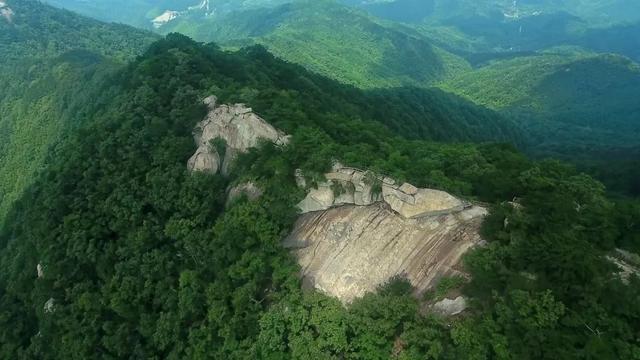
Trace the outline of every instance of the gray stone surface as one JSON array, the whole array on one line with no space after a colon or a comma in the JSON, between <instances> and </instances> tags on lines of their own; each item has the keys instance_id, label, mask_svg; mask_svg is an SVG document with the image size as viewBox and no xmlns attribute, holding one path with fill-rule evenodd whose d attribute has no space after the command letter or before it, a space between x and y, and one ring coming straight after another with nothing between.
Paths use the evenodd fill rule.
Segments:
<instances>
[{"instance_id":1,"label":"gray stone surface","mask_svg":"<svg viewBox=\"0 0 640 360\"><path fill-rule=\"evenodd\" d=\"M51 298L44 304L43 309L45 313L53 313L55 310L55 300L52 298Z\"/></svg>"},{"instance_id":2,"label":"gray stone surface","mask_svg":"<svg viewBox=\"0 0 640 360\"><path fill-rule=\"evenodd\" d=\"M6 2L7 1L0 0L0 16L6 20L7 22L12 23L13 21L13 16L15 15L14 11L10 8Z\"/></svg>"},{"instance_id":3,"label":"gray stone surface","mask_svg":"<svg viewBox=\"0 0 640 360\"><path fill-rule=\"evenodd\" d=\"M460 296L455 299L444 299L436 303L432 307L432 311L440 315L445 316L451 316L458 315L468 308L467 302L465 298Z\"/></svg>"}]
</instances>

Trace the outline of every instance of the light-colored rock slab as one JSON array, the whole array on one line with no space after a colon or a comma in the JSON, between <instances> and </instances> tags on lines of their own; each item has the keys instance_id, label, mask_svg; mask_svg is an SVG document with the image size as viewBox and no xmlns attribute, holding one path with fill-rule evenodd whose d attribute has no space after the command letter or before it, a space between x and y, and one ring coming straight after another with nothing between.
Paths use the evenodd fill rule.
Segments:
<instances>
[{"instance_id":1,"label":"light-colored rock slab","mask_svg":"<svg viewBox=\"0 0 640 360\"><path fill-rule=\"evenodd\" d=\"M305 199L301 201L298 205L302 212L306 213L319 211L326 210L330 208L334 205L334 194L329 184L322 184L316 189L311 189L309 193Z\"/></svg>"},{"instance_id":2,"label":"light-colored rock slab","mask_svg":"<svg viewBox=\"0 0 640 360\"><path fill-rule=\"evenodd\" d=\"M415 219L406 218L391 210L383 202L367 206L347 205L302 215L298 220L291 235L283 242L285 246L292 249L301 267L304 283L348 303L383 284L396 275L405 275L420 294L432 286L440 277L456 273L454 268L467 250L481 242L479 229L486 210L472 207L459 212ZM328 197L323 205L328 203Z\"/></svg>"},{"instance_id":3,"label":"light-colored rock slab","mask_svg":"<svg viewBox=\"0 0 640 360\"><path fill-rule=\"evenodd\" d=\"M393 209L406 218L418 218L420 217L436 215L440 213L447 213L461 211L464 209L465 205L462 201L451 195L442 191L430 189L419 189L413 197L414 199L413 203L403 200L401 206L393 207Z\"/></svg>"},{"instance_id":4,"label":"light-colored rock slab","mask_svg":"<svg viewBox=\"0 0 640 360\"><path fill-rule=\"evenodd\" d=\"M51 298L44 304L44 305L43 309L45 313L53 313L55 310L55 299Z\"/></svg>"},{"instance_id":5,"label":"light-colored rock slab","mask_svg":"<svg viewBox=\"0 0 640 360\"><path fill-rule=\"evenodd\" d=\"M465 298L460 296L455 299L444 299L436 303L431 307L434 312L443 316L451 316L458 315L468 308L467 302Z\"/></svg>"},{"instance_id":6,"label":"light-colored rock slab","mask_svg":"<svg viewBox=\"0 0 640 360\"><path fill-rule=\"evenodd\" d=\"M418 192L418 188L408 183L404 183L398 190L399 190L404 193L410 195L416 195Z\"/></svg>"}]
</instances>

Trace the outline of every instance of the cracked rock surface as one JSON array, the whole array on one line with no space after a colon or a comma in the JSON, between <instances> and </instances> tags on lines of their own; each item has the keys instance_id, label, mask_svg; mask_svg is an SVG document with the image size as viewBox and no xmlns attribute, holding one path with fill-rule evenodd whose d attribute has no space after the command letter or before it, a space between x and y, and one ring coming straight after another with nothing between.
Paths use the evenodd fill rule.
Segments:
<instances>
[{"instance_id":1,"label":"cracked rock surface","mask_svg":"<svg viewBox=\"0 0 640 360\"><path fill-rule=\"evenodd\" d=\"M483 207L469 206L463 209L437 209L431 215L417 218L407 218L395 211L385 202L378 202L365 205L346 205L303 214L298 220L291 235L284 241L285 247L291 248L301 265L304 282L306 286L315 288L348 303L383 284L396 275L403 275L413 284L418 296L434 285L441 276L457 274L455 268L465 251L482 242L479 232L480 225L487 212ZM419 189L405 189L418 194Z\"/></svg>"}]
</instances>

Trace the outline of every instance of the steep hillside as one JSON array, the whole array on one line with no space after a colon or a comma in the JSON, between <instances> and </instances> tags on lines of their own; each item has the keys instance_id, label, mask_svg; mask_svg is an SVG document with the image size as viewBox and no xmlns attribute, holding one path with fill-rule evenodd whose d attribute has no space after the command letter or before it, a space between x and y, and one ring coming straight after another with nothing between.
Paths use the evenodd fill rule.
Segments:
<instances>
[{"instance_id":1,"label":"steep hillside","mask_svg":"<svg viewBox=\"0 0 640 360\"><path fill-rule=\"evenodd\" d=\"M626 58L614 55L597 55L591 53L557 50L509 60L496 61L444 84L443 88L483 105L525 119L524 123L533 133L532 142L538 150L550 154L566 152L571 146L586 147L637 146L640 141L640 106L636 98L640 95L640 66ZM578 153L583 150L576 149L570 152ZM557 151L563 147L568 148L563 151Z\"/></svg>"},{"instance_id":2,"label":"steep hillside","mask_svg":"<svg viewBox=\"0 0 640 360\"><path fill-rule=\"evenodd\" d=\"M638 24L640 20L640 2L624 0L533 1L500 1L492 0L470 1L465 0L443 1L434 0L428 1L401 0L389 1L345 0L344 2L364 9L377 16L406 24L433 41L436 45L462 56L473 63L502 54L522 55L518 52L536 51L559 45L575 45L605 53L611 52L621 54L639 61L638 44Z\"/></svg>"},{"instance_id":3,"label":"steep hillside","mask_svg":"<svg viewBox=\"0 0 640 360\"><path fill-rule=\"evenodd\" d=\"M141 53L155 38L154 36L125 26L107 25L28 0L6 1L13 14L9 22L0 17L0 81L3 85L0 96L0 223L12 203L32 181L37 172L42 168L50 148L62 135L65 129L81 120L87 110L86 104L92 101L98 108L101 100L108 96L108 91L103 85L105 79L126 61Z\"/></svg>"},{"instance_id":4,"label":"steep hillside","mask_svg":"<svg viewBox=\"0 0 640 360\"><path fill-rule=\"evenodd\" d=\"M462 59L431 44L423 37L406 34L360 12L339 5L331 1L301 1L274 8L232 13L224 16L203 17L195 15L178 18L159 29L164 33L176 31L202 41L214 41L222 44L237 45L252 43L262 44L279 57L302 65L323 75L364 88L405 86L410 85L423 87L468 69L469 65Z\"/></svg>"}]
</instances>

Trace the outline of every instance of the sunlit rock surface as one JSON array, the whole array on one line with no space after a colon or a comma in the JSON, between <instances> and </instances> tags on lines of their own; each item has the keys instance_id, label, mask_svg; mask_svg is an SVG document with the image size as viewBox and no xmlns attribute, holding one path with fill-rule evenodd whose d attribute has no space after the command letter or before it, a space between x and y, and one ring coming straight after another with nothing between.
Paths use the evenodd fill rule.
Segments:
<instances>
[{"instance_id":1,"label":"sunlit rock surface","mask_svg":"<svg viewBox=\"0 0 640 360\"><path fill-rule=\"evenodd\" d=\"M221 171L224 176L228 174L230 165L237 156L251 148L257 146L262 139L273 142L278 145L284 145L288 143L289 137L269 124L264 120L252 112L252 109L247 107L243 104L217 106L217 100L214 95L204 100L210 111L205 119L199 123L194 131L194 137L198 147L195 153L188 161L188 168L192 171L203 171L213 173ZM222 155L213 143L217 139L223 140L224 155Z\"/></svg>"},{"instance_id":2,"label":"sunlit rock surface","mask_svg":"<svg viewBox=\"0 0 640 360\"><path fill-rule=\"evenodd\" d=\"M303 214L298 220L291 234L283 243L294 252L301 267L305 285L339 298L343 303L348 303L368 292L375 291L377 287L397 275L405 276L416 289L418 295L433 286L440 277L459 274L458 266L462 256L466 251L482 242L479 232L482 220L487 213L486 209L476 206L452 207L452 201L435 201L425 207L427 213L418 218L407 217L393 210L387 202L380 201L365 205L341 205ZM326 205L330 202L326 199L318 199Z\"/></svg>"}]
</instances>

